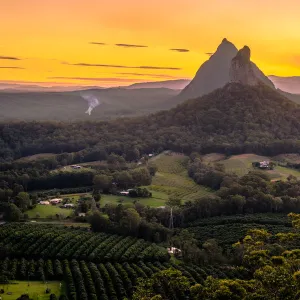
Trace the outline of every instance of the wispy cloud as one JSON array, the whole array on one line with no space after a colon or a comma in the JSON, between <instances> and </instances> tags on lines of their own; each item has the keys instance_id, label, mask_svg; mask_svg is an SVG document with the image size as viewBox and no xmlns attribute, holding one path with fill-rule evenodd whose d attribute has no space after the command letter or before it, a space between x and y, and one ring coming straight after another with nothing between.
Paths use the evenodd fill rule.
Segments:
<instances>
[{"instance_id":1,"label":"wispy cloud","mask_svg":"<svg viewBox=\"0 0 300 300\"><path fill-rule=\"evenodd\" d=\"M92 67L98 67L115 68L134 69L144 69L163 70L181 70L181 68L175 67L170 67L152 66L129 66L121 65L103 64L99 64L81 63L70 63L62 62L62 64L73 65L73 66Z\"/></svg>"},{"instance_id":2,"label":"wispy cloud","mask_svg":"<svg viewBox=\"0 0 300 300\"><path fill-rule=\"evenodd\" d=\"M143 45L129 44L117 43L119 44L115 44L115 46L129 48L146 48L149 46Z\"/></svg>"},{"instance_id":3,"label":"wispy cloud","mask_svg":"<svg viewBox=\"0 0 300 300\"><path fill-rule=\"evenodd\" d=\"M26 69L22 67L10 66L0 66L0 69Z\"/></svg>"},{"instance_id":4,"label":"wispy cloud","mask_svg":"<svg viewBox=\"0 0 300 300\"><path fill-rule=\"evenodd\" d=\"M138 79L132 78L119 78L115 77L109 78L104 78L86 77L64 77L58 76L56 77L48 77L48 79L52 79L63 80L67 79L68 80L74 80L89 81L93 81L110 82L132 82L139 81Z\"/></svg>"},{"instance_id":5,"label":"wispy cloud","mask_svg":"<svg viewBox=\"0 0 300 300\"><path fill-rule=\"evenodd\" d=\"M132 72L134 73L126 72L120 72L115 74L125 75L140 76L156 77L163 78L179 78L174 76L163 74L157 74L141 73L136 73Z\"/></svg>"},{"instance_id":6,"label":"wispy cloud","mask_svg":"<svg viewBox=\"0 0 300 300\"><path fill-rule=\"evenodd\" d=\"M185 53L191 51L189 49L177 48L171 48L173 49L169 49L169 50L177 52Z\"/></svg>"},{"instance_id":7,"label":"wispy cloud","mask_svg":"<svg viewBox=\"0 0 300 300\"><path fill-rule=\"evenodd\" d=\"M0 60L21 60L21 59L17 57L5 56L0 56Z\"/></svg>"},{"instance_id":8,"label":"wispy cloud","mask_svg":"<svg viewBox=\"0 0 300 300\"><path fill-rule=\"evenodd\" d=\"M90 42L89 44L103 46L108 44L101 42Z\"/></svg>"}]
</instances>

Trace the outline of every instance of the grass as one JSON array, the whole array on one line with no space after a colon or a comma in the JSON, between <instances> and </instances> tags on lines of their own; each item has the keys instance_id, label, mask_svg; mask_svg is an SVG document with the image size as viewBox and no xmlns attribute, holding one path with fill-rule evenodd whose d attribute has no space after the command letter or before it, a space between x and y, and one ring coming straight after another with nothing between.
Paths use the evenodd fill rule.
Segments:
<instances>
[{"instance_id":1,"label":"grass","mask_svg":"<svg viewBox=\"0 0 300 300\"><path fill-rule=\"evenodd\" d=\"M22 157L14 161L17 162L30 162L42 159L50 158L56 156L56 154L52 153L39 153L41 154L37 154L29 156Z\"/></svg>"},{"instance_id":2,"label":"grass","mask_svg":"<svg viewBox=\"0 0 300 300\"><path fill-rule=\"evenodd\" d=\"M65 217L69 216L73 211L72 209L64 209L57 206L49 205L43 205L37 204L35 208L30 210L26 211L26 214L28 214L29 218L33 219L37 218L37 214L39 214L40 218L47 218L50 216L54 216L57 214L63 215Z\"/></svg>"},{"instance_id":3,"label":"grass","mask_svg":"<svg viewBox=\"0 0 300 300\"><path fill-rule=\"evenodd\" d=\"M189 200L193 200L212 193L208 188L198 185L188 176L187 167L188 157L181 154L171 153L170 152L161 154L153 159L158 168L158 171L154 177L150 189L155 191L160 192L172 197L177 197L181 198L184 202Z\"/></svg>"},{"instance_id":4,"label":"grass","mask_svg":"<svg viewBox=\"0 0 300 300\"><path fill-rule=\"evenodd\" d=\"M276 155L273 159L276 161L278 161L282 163L290 163L299 164L300 162L300 155L298 154L293 153L295 154L290 153L292 154L281 154L277 156Z\"/></svg>"},{"instance_id":5,"label":"grass","mask_svg":"<svg viewBox=\"0 0 300 300\"><path fill-rule=\"evenodd\" d=\"M72 173L77 173L89 171L94 173L97 172L93 169L89 167L80 166L82 167L79 169L74 169L70 166L63 166L65 167L61 167L57 169L51 171L51 173L65 172Z\"/></svg>"},{"instance_id":6,"label":"grass","mask_svg":"<svg viewBox=\"0 0 300 300\"><path fill-rule=\"evenodd\" d=\"M213 162L217 162L221 160L224 160L226 156L224 154L214 153L209 153L211 154L207 154L202 157L203 162L208 164Z\"/></svg>"},{"instance_id":7,"label":"grass","mask_svg":"<svg viewBox=\"0 0 300 300\"><path fill-rule=\"evenodd\" d=\"M152 194L152 198L132 198L124 196L110 195L102 195L101 198L100 202L101 206L105 205L106 204L119 204L122 199L124 205L132 206L134 205L134 201L138 201L140 203L145 205L146 206L157 207L164 206L167 199L168 199L168 195L162 192L154 191L151 190Z\"/></svg>"},{"instance_id":8,"label":"grass","mask_svg":"<svg viewBox=\"0 0 300 300\"><path fill-rule=\"evenodd\" d=\"M50 296L50 294L45 294L45 291L47 287L43 282L31 281L29 283L29 287L27 281L15 281L11 284L1 284L0 286L1 290L3 288L5 292L4 294L0 295L2 298L2 300L14 300L21 296L23 294L28 293L31 299L36 300L49 300ZM48 282L48 288L50 288L51 289L51 293L55 294L58 298L60 295L60 282L54 281L56 282ZM11 295L7 295L7 291L12 293Z\"/></svg>"},{"instance_id":9,"label":"grass","mask_svg":"<svg viewBox=\"0 0 300 300\"><path fill-rule=\"evenodd\" d=\"M253 154L244 154L240 155L236 155L224 160L220 161L225 167L226 172L236 173L238 176L242 176L246 174L253 169L252 162L256 162L266 160L272 160L274 159L264 156L260 156ZM280 179L285 180L289 175L293 175L300 178L300 172L296 170L280 166L275 166L274 170L268 170L264 171L270 176L271 180L278 180Z\"/></svg>"}]
</instances>

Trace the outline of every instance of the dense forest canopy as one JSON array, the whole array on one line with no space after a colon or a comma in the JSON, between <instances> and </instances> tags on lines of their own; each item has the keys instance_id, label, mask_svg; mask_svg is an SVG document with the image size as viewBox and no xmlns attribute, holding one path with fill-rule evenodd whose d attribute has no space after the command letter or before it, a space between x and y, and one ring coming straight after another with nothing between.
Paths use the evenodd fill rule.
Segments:
<instances>
[{"instance_id":1,"label":"dense forest canopy","mask_svg":"<svg viewBox=\"0 0 300 300\"><path fill-rule=\"evenodd\" d=\"M135 146L141 154L168 149L188 153L195 151L204 153L219 152L230 154L253 152L261 154L274 155L279 153L296 152L300 149L300 110L298 105L293 103L274 91L263 85L254 87L231 83L199 99L190 100L168 111L164 111L145 117L129 119L120 119L110 122L91 122L69 123L45 122L25 122L5 124L0 124L0 159L4 162L11 161L18 158L39 153L50 153L77 152L82 151L86 154L104 149L108 154L113 153L124 155Z\"/></svg>"}]
</instances>

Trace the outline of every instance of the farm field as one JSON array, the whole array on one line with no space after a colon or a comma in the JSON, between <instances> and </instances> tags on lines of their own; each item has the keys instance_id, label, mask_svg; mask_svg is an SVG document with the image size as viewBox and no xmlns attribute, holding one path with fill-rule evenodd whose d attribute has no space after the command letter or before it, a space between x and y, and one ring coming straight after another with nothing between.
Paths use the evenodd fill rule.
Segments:
<instances>
[{"instance_id":1,"label":"farm field","mask_svg":"<svg viewBox=\"0 0 300 300\"><path fill-rule=\"evenodd\" d=\"M37 281L30 281L28 286L28 281L13 281L9 284L1 284L0 287L4 289L5 293L1 295L3 300L14 300L21 296L21 295L25 293L29 295L32 300L49 300L50 294L45 293L47 286L51 291L50 293L55 294L58 298L60 295L60 282L56 281L49 281L46 286L45 282ZM12 293L9 295L6 293Z\"/></svg>"},{"instance_id":2,"label":"farm field","mask_svg":"<svg viewBox=\"0 0 300 300\"><path fill-rule=\"evenodd\" d=\"M180 154L170 153L162 153L154 158L153 160L157 166L158 170L153 179L150 188L152 190L165 193L169 196L177 197L181 198L184 202L189 200L193 200L212 193L208 188L198 185L188 176L187 167L188 157Z\"/></svg>"},{"instance_id":3,"label":"farm field","mask_svg":"<svg viewBox=\"0 0 300 300\"><path fill-rule=\"evenodd\" d=\"M101 197L100 204L102 207L107 204L121 204L128 206L133 206L136 201L146 206L154 207L158 207L165 206L165 202L168 200L168 196L166 193L158 191L152 191L152 198L134 198L123 196L102 194ZM40 219L38 218L46 219L51 217L55 219L57 213L65 218L69 216L73 213L74 209L65 209L58 206L48 205L41 205L37 204L36 207L30 210L26 211L26 213L30 219ZM61 195L60 198L69 198L71 203L76 204L82 195L92 195L88 193L82 193L80 194L71 194Z\"/></svg>"},{"instance_id":4,"label":"farm field","mask_svg":"<svg viewBox=\"0 0 300 300\"><path fill-rule=\"evenodd\" d=\"M225 166L225 170L228 172L237 174L238 176L242 176L246 174L251 170L253 170L252 163L253 162L268 160L272 160L272 158L264 156L260 156L253 154L244 154L240 155L236 155L224 160L218 161ZM275 170L268 170L264 171L274 180L285 179L290 175L293 175L300 178L300 172L296 170L280 166L275 166Z\"/></svg>"},{"instance_id":5,"label":"farm field","mask_svg":"<svg viewBox=\"0 0 300 300\"><path fill-rule=\"evenodd\" d=\"M293 163L297 164L298 163L299 165L300 161L300 156L299 154L295 154L291 153L292 154L283 154L273 157L274 160L277 161L285 163Z\"/></svg>"},{"instance_id":6,"label":"farm field","mask_svg":"<svg viewBox=\"0 0 300 300\"><path fill-rule=\"evenodd\" d=\"M100 201L101 205L110 204L119 204L121 200L123 204L128 205L134 205L134 202L137 201L142 204L146 206L157 207L164 206L166 201L168 200L168 196L166 193L158 191L150 190L151 194L152 192L152 197L150 198L134 198L115 195L107 195L103 194L101 195L101 199Z\"/></svg>"},{"instance_id":7,"label":"farm field","mask_svg":"<svg viewBox=\"0 0 300 300\"><path fill-rule=\"evenodd\" d=\"M238 269L214 266L199 267L170 260L170 256L167 252L166 248L134 237L125 237L114 234L93 233L83 229L66 228L62 226L41 225L37 226L30 224L5 224L0 233L0 250L2 254L0 261L0 271L9 274L10 279L23 280L24 285L22 292L26 292L26 284L27 274L30 272L32 286L37 285L36 293L42 293L45 287L42 283L42 278L52 283L50 291L58 297L60 293L57 285L63 280L62 294L67 293L68 299L77 300L94 300L98 299L109 300L119 300L131 297L139 278L145 279L157 272L170 268L174 268L182 272L187 278L191 284L202 283L209 275L221 278L229 278L233 276L239 278L243 276ZM18 293L17 285L12 292ZM7 284L7 290L12 286ZM159 287L164 289L164 284ZM2 300L15 298L8 298Z\"/></svg>"},{"instance_id":8,"label":"farm field","mask_svg":"<svg viewBox=\"0 0 300 300\"><path fill-rule=\"evenodd\" d=\"M17 162L32 162L37 160L46 159L56 156L56 154L52 153L39 153L41 154L37 154L29 156L25 156L20 158L14 161Z\"/></svg>"},{"instance_id":9,"label":"farm field","mask_svg":"<svg viewBox=\"0 0 300 300\"><path fill-rule=\"evenodd\" d=\"M224 248L230 250L232 249L232 245L245 236L248 230L256 228L259 229L264 229L274 234L282 232L289 232L292 225L286 214L268 213L270 214L257 214L241 215L227 216L215 217L204 219L200 219L195 222L189 224L188 231L194 234L194 236L200 243L204 243L207 239L214 239Z\"/></svg>"},{"instance_id":10,"label":"farm field","mask_svg":"<svg viewBox=\"0 0 300 300\"><path fill-rule=\"evenodd\" d=\"M36 207L30 210L26 211L26 214L28 214L29 218L49 218L49 216L51 216L55 218L56 214L62 215L62 216L66 217L71 215L73 211L72 209L64 209L57 206L49 205L43 205L37 204Z\"/></svg>"},{"instance_id":11,"label":"farm field","mask_svg":"<svg viewBox=\"0 0 300 300\"><path fill-rule=\"evenodd\" d=\"M89 167L85 166L81 166L81 168L79 169L74 169L70 166L63 166L65 167L61 167L57 169L52 170L51 173L65 172L78 173L87 171L95 173L97 172L93 169Z\"/></svg>"}]
</instances>

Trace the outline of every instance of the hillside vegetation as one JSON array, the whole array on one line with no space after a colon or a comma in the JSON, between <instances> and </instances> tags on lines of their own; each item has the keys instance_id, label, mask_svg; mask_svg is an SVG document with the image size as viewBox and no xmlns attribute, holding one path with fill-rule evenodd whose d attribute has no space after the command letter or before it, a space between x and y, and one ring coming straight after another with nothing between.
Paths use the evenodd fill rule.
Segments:
<instances>
[{"instance_id":1,"label":"hillside vegetation","mask_svg":"<svg viewBox=\"0 0 300 300\"><path fill-rule=\"evenodd\" d=\"M157 157L153 159L158 168L158 171L153 178L151 188L153 190L159 191L163 192L167 194L171 197L179 198L184 201L193 200L212 193L210 189L203 186L197 184L188 176L187 165L188 161L188 157L182 154L178 154L170 152L166 152L161 154Z\"/></svg>"}]
</instances>

